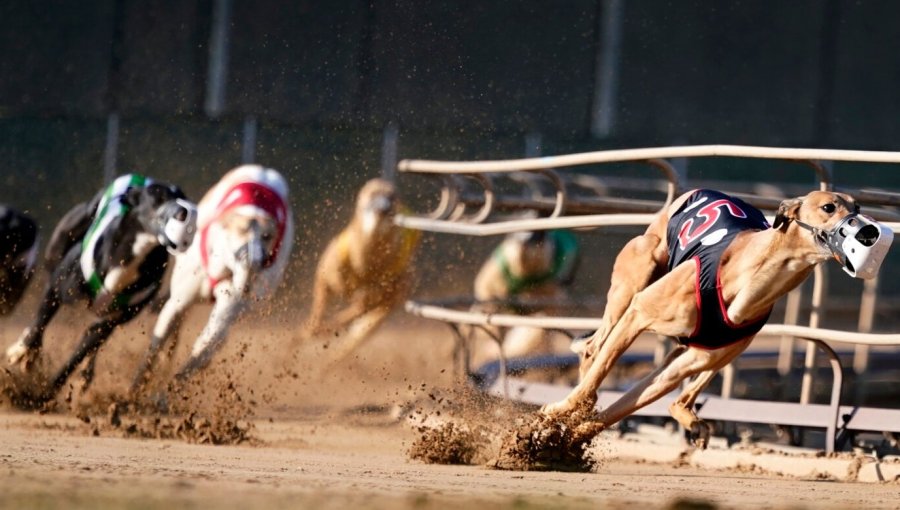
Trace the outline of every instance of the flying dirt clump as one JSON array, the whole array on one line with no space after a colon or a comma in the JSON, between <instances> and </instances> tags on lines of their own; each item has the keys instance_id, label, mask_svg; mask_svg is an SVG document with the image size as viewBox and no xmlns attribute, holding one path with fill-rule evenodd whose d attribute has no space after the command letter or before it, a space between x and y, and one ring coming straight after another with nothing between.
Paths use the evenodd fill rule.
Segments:
<instances>
[{"instance_id":1,"label":"flying dirt clump","mask_svg":"<svg viewBox=\"0 0 900 510\"><path fill-rule=\"evenodd\" d=\"M82 403L76 411L79 418L90 426L93 435L120 435L126 438L159 439L173 439L195 444L228 445L242 444L259 445L263 443L254 436L255 429L252 421L254 402L243 397L229 376L225 381L205 380L206 384L197 381L184 386L172 385L168 388L165 409L160 408L161 402L149 397L135 401L124 400L111 395L95 397L89 401Z\"/></svg>"},{"instance_id":2,"label":"flying dirt clump","mask_svg":"<svg viewBox=\"0 0 900 510\"><path fill-rule=\"evenodd\" d=\"M541 414L536 414L527 422L520 421L518 427L508 431L502 442L498 457L490 463L491 467L504 470L550 470L586 472L592 470L598 462L586 451L594 437L576 433L576 426L582 422L580 418L572 416L562 419L547 417Z\"/></svg>"},{"instance_id":3,"label":"flying dirt clump","mask_svg":"<svg viewBox=\"0 0 900 510\"><path fill-rule=\"evenodd\" d=\"M120 431L124 437L150 439L174 439L196 444L228 445L239 444L256 444L257 440L252 437L253 423L243 420L234 420L217 416L210 418L198 417L194 412L184 417L144 416L121 416L119 404L110 404L106 422L94 424L94 433L99 435L102 430L109 428Z\"/></svg>"},{"instance_id":4,"label":"flying dirt clump","mask_svg":"<svg viewBox=\"0 0 900 510\"><path fill-rule=\"evenodd\" d=\"M477 426L473 429L468 426L452 422L448 422L436 427L419 427L418 431L421 435L413 442L407 453L410 458L433 464L456 464L467 465L475 463L476 458L489 444L488 431L482 427Z\"/></svg>"}]
</instances>

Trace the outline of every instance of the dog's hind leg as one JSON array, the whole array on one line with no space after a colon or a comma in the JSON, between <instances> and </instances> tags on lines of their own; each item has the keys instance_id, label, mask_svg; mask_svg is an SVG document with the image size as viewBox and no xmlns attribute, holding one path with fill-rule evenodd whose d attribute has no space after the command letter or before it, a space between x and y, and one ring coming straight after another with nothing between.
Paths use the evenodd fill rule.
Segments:
<instances>
[{"instance_id":1,"label":"dog's hind leg","mask_svg":"<svg viewBox=\"0 0 900 510\"><path fill-rule=\"evenodd\" d=\"M712 431L710 426L696 415L693 409L697 398L702 391L707 387L719 370L735 359L751 343L752 337L727 347L712 351L713 355L710 360L711 367L698 374L696 378L690 382L678 398L669 405L669 413L687 430L691 442L700 449L706 449ZM696 353L698 349L690 349L691 353Z\"/></svg>"},{"instance_id":2,"label":"dog's hind leg","mask_svg":"<svg viewBox=\"0 0 900 510\"><path fill-rule=\"evenodd\" d=\"M366 340L370 337L371 333L381 325L393 309L389 306L380 306L365 313L350 323L347 334L347 337L337 350L333 357L332 365L336 364L345 360L359 349Z\"/></svg>"},{"instance_id":3,"label":"dog's hind leg","mask_svg":"<svg viewBox=\"0 0 900 510\"><path fill-rule=\"evenodd\" d=\"M95 355L117 326L130 320L136 313L135 311L126 311L114 319L101 320L91 325L86 332L72 355L52 380L44 396L47 401L54 397L66 383L71 374L86 357Z\"/></svg>"},{"instance_id":4,"label":"dog's hind leg","mask_svg":"<svg viewBox=\"0 0 900 510\"><path fill-rule=\"evenodd\" d=\"M658 232L661 228L664 236L664 225L657 225L659 220L650 226L645 234L631 239L619 253L614 264L609 290L600 328L582 345L577 347L577 352L581 358L581 377L593 362L593 357L600 349L604 341L626 311L635 295L643 290L652 282L664 273L667 257L665 246Z\"/></svg>"},{"instance_id":5,"label":"dog's hind leg","mask_svg":"<svg viewBox=\"0 0 900 510\"><path fill-rule=\"evenodd\" d=\"M7 348L6 352L7 362L10 366L20 364L23 371L29 371L40 356L45 329L59 309L61 302L57 288L53 285L48 285L40 305L37 316L34 322L24 330L16 342Z\"/></svg>"}]
</instances>

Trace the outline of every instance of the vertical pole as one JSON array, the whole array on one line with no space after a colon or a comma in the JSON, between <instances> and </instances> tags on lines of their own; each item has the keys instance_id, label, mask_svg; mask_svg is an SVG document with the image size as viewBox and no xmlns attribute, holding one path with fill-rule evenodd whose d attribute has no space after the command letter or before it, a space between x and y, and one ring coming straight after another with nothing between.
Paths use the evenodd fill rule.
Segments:
<instances>
[{"instance_id":1,"label":"vertical pole","mask_svg":"<svg viewBox=\"0 0 900 510\"><path fill-rule=\"evenodd\" d=\"M858 324L858 331L862 333L872 333L879 281L879 277L865 281L861 300ZM868 369L869 353L869 346L860 344L855 346L854 360L853 365L854 370L858 375L864 372Z\"/></svg>"},{"instance_id":2,"label":"vertical pole","mask_svg":"<svg viewBox=\"0 0 900 510\"><path fill-rule=\"evenodd\" d=\"M381 169L382 177L387 180L393 182L396 180L396 169L398 158L399 126L394 122L390 122L384 127L383 132L381 152Z\"/></svg>"},{"instance_id":3,"label":"vertical pole","mask_svg":"<svg viewBox=\"0 0 900 510\"><path fill-rule=\"evenodd\" d=\"M230 36L230 29L232 0L214 0L212 18L212 24L209 47L209 57L207 74L206 95L204 107L206 114L212 117L217 117L223 113L225 108L225 87L227 76L228 52Z\"/></svg>"},{"instance_id":4,"label":"vertical pole","mask_svg":"<svg viewBox=\"0 0 900 510\"><path fill-rule=\"evenodd\" d=\"M529 158L540 157L543 151L542 144L542 136L540 132L530 131L525 136L525 146L524 157Z\"/></svg>"},{"instance_id":5,"label":"vertical pole","mask_svg":"<svg viewBox=\"0 0 900 510\"><path fill-rule=\"evenodd\" d=\"M820 327L820 322L823 311L823 307L824 295L827 288L827 274L823 264L818 264L814 270L814 283L812 301L812 309L810 315L809 328L816 328ZM804 371L802 379L801 394L801 404L807 404L811 402L812 389L816 360L816 345L812 342L807 342L806 353L804 364Z\"/></svg>"},{"instance_id":6,"label":"vertical pole","mask_svg":"<svg viewBox=\"0 0 900 510\"><path fill-rule=\"evenodd\" d=\"M618 86L620 70L624 0L601 0L599 39L595 68L595 82L593 104L591 115L591 132L595 137L602 138L610 136L613 132L615 127L615 109L618 93Z\"/></svg>"},{"instance_id":7,"label":"vertical pole","mask_svg":"<svg viewBox=\"0 0 900 510\"><path fill-rule=\"evenodd\" d=\"M242 153L241 160L242 164L251 164L255 162L256 156L256 147L258 124L254 115L245 117L243 125L242 148Z\"/></svg>"},{"instance_id":8,"label":"vertical pole","mask_svg":"<svg viewBox=\"0 0 900 510\"><path fill-rule=\"evenodd\" d=\"M788 374L792 368L795 342L793 337L785 335L781 339L779 354L777 365L778 373L783 376ZM803 293L801 285L788 293L786 304L784 323L790 325L794 325L798 324L800 307Z\"/></svg>"},{"instance_id":9,"label":"vertical pole","mask_svg":"<svg viewBox=\"0 0 900 510\"><path fill-rule=\"evenodd\" d=\"M858 325L858 331L862 333L871 333L873 328L879 280L877 277L870 280L865 280L861 300ZM856 374L856 400L855 404L862 405L862 400L867 392L867 384L866 380L862 375L867 371L869 362L869 345L855 345L854 351L853 364L854 373Z\"/></svg>"},{"instance_id":10,"label":"vertical pole","mask_svg":"<svg viewBox=\"0 0 900 510\"><path fill-rule=\"evenodd\" d=\"M119 134L119 116L117 112L112 112L108 115L107 122L106 142L104 150L103 171L103 182L104 186L112 181L116 174L117 157Z\"/></svg>"}]
</instances>

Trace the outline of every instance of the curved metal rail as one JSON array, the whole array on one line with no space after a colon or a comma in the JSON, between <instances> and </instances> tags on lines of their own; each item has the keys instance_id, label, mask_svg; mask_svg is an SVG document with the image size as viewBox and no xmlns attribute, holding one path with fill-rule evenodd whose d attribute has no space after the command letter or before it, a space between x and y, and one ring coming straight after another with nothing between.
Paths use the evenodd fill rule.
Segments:
<instances>
[{"instance_id":1,"label":"curved metal rail","mask_svg":"<svg viewBox=\"0 0 900 510\"><path fill-rule=\"evenodd\" d=\"M828 190L834 187L831 171L818 160L900 163L900 152L892 152L721 145L691 146L609 150L545 157L487 161L443 161L408 159L398 162L398 171L444 177L444 186L437 209L425 216L435 223L399 224L413 228L443 232L437 221L450 221L481 224L497 209L512 210L528 209L547 212L553 218L567 214L594 214L602 212L633 213L644 208L642 204L623 202L608 197L574 198L566 191L566 181L557 174L559 168L615 162L637 162L652 165L661 171L666 181L666 198L664 202L655 204L653 212L665 208L684 187L676 170L665 158L707 157L744 157L793 161L804 165L815 171L820 190ZM555 191L553 199L535 196L536 189L531 185L532 197L512 197L495 194L491 174L512 175L516 173L534 173L544 175L553 184ZM900 195L871 190L844 188L834 188L848 193L870 206L900 207ZM775 210L781 199L749 193L731 192L736 196L761 209ZM484 190L479 196L463 193L458 180L464 176L480 184ZM880 221L900 221L900 213L883 209L873 209L868 213ZM475 215L465 215L465 208L479 207Z\"/></svg>"},{"instance_id":2,"label":"curved metal rail","mask_svg":"<svg viewBox=\"0 0 900 510\"><path fill-rule=\"evenodd\" d=\"M397 169L402 172L437 173L453 174L459 173L510 172L592 164L671 158L704 157L741 157L766 159L846 161L880 163L900 163L900 152L796 148L781 148L754 146L728 145L698 145L685 146L608 150L565 155L518 159L486 161L442 161L415 159L406 159L399 162ZM819 175L820 181L830 182L830 176L825 168L815 164L814 169Z\"/></svg>"}]
</instances>

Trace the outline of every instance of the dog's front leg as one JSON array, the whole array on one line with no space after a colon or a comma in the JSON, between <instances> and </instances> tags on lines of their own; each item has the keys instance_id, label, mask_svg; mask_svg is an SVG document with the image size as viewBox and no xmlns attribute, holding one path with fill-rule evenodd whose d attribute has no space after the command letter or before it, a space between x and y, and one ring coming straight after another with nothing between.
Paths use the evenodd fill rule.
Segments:
<instances>
[{"instance_id":1,"label":"dog's front leg","mask_svg":"<svg viewBox=\"0 0 900 510\"><path fill-rule=\"evenodd\" d=\"M367 340L369 336L385 319L391 311L391 307L387 306L380 306L358 317L350 325L348 332L348 336L337 352L332 363L337 363L343 361L352 354L357 351L362 344Z\"/></svg>"},{"instance_id":2,"label":"dog's front leg","mask_svg":"<svg viewBox=\"0 0 900 510\"><path fill-rule=\"evenodd\" d=\"M646 327L647 321L639 310L632 306L626 312L610 333L609 337L604 340L600 349L596 354L592 363L578 384L564 400L543 406L540 412L549 416L557 416L572 413L576 411L590 413L597 401L597 390L605 377L619 358L630 346L634 340Z\"/></svg>"},{"instance_id":3,"label":"dog's front leg","mask_svg":"<svg viewBox=\"0 0 900 510\"><path fill-rule=\"evenodd\" d=\"M44 396L47 401L54 397L66 383L69 377L78 365L89 355L95 355L100 348L117 326L126 322L135 316L138 310L127 309L114 319L101 320L91 325L82 338L75 351L52 380Z\"/></svg>"},{"instance_id":4,"label":"dog's front leg","mask_svg":"<svg viewBox=\"0 0 900 510\"><path fill-rule=\"evenodd\" d=\"M180 382L185 381L198 371L208 366L213 357L224 344L230 327L247 307L247 301L235 293L228 282L222 282L215 289L216 301L207 323L193 346L190 358L176 375L176 380Z\"/></svg>"},{"instance_id":5,"label":"dog's front leg","mask_svg":"<svg viewBox=\"0 0 900 510\"><path fill-rule=\"evenodd\" d=\"M132 395L138 394L149 379L155 364L167 342L173 335L177 336L177 332L180 327L184 314L194 301L196 294L186 295L174 291L163 307L153 329L149 347L135 374L130 391Z\"/></svg>"},{"instance_id":6,"label":"dog's front leg","mask_svg":"<svg viewBox=\"0 0 900 510\"><path fill-rule=\"evenodd\" d=\"M328 283L324 278L317 274L314 284L313 295L313 300L310 311L310 314L302 330L302 337L309 337L319 334L325 329L324 320L326 311L333 297L334 292ZM295 342L299 339L295 338Z\"/></svg>"}]
</instances>

